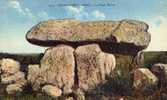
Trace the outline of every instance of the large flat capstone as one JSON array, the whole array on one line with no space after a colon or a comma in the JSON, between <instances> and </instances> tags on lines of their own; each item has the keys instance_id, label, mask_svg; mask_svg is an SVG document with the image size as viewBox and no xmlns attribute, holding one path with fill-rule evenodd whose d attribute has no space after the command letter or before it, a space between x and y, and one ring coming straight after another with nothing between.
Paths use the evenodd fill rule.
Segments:
<instances>
[{"instance_id":1,"label":"large flat capstone","mask_svg":"<svg viewBox=\"0 0 167 100\"><path fill-rule=\"evenodd\" d=\"M50 20L41 22L30 29L27 33L26 37L29 42L33 44L44 46L51 46L59 44L79 45L82 44L95 43L104 44L102 43L109 44L116 43L116 45L119 44L125 44L127 48L132 46L136 47L137 49L141 50L147 47L150 41L150 35L148 32L148 25L145 23L140 21L132 20L110 21L112 20L100 21L82 21L71 19L62 19L60 20Z\"/></svg>"}]
</instances>

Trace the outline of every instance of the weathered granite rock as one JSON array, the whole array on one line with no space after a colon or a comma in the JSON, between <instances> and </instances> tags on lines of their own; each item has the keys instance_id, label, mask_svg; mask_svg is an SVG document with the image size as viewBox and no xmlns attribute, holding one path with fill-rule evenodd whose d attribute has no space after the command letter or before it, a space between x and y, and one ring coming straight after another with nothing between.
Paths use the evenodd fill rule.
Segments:
<instances>
[{"instance_id":1,"label":"weathered granite rock","mask_svg":"<svg viewBox=\"0 0 167 100\"><path fill-rule=\"evenodd\" d=\"M145 47L148 46L148 45L150 41L151 36L150 35L147 31L148 29L148 25L142 22L131 20L125 20L121 21L119 25L114 31L112 34L116 39L117 42L131 43L137 46Z\"/></svg>"},{"instance_id":2,"label":"weathered granite rock","mask_svg":"<svg viewBox=\"0 0 167 100\"><path fill-rule=\"evenodd\" d=\"M11 84L7 86L6 90L7 94L14 95L21 93L23 90L21 87L23 87L19 84Z\"/></svg>"},{"instance_id":3,"label":"weathered granite rock","mask_svg":"<svg viewBox=\"0 0 167 100\"><path fill-rule=\"evenodd\" d=\"M78 84L80 88L86 91L89 90L94 89L98 84L103 83L103 82L105 79L105 75L109 74L115 67L115 59L113 55L102 52L98 44L91 44L89 45L79 46L75 51L76 65L77 63L77 70Z\"/></svg>"},{"instance_id":4,"label":"weathered granite rock","mask_svg":"<svg viewBox=\"0 0 167 100\"><path fill-rule=\"evenodd\" d=\"M66 44L75 45L91 43L106 43L111 45L109 46L113 46L112 43L117 43L121 45L127 45L123 47L130 50L133 48L128 48L131 47L135 47L134 49L139 50L143 49L147 47L150 41L150 35L147 31L148 29L148 25L143 22L139 21L132 20L112 21L105 21L81 22L77 20L67 19L63 19L61 20L50 20L41 22L28 31L26 37L29 42L35 44L44 46L62 44ZM122 47L118 45L115 45L117 48Z\"/></svg>"},{"instance_id":5,"label":"weathered granite rock","mask_svg":"<svg viewBox=\"0 0 167 100\"><path fill-rule=\"evenodd\" d=\"M149 87L156 86L158 83L158 79L149 69L145 68L139 68L135 70L133 74L134 74L133 79L133 87L136 89L143 90Z\"/></svg>"},{"instance_id":6,"label":"weathered granite rock","mask_svg":"<svg viewBox=\"0 0 167 100\"><path fill-rule=\"evenodd\" d=\"M72 87L74 83L74 74L75 64L73 52L75 50L71 47L66 45L60 45L55 47L47 49L45 52L44 56L41 61L40 77L43 78L44 84L51 84L57 86L59 88L63 89L63 92L67 92L67 89L70 93Z\"/></svg>"},{"instance_id":7,"label":"weathered granite rock","mask_svg":"<svg viewBox=\"0 0 167 100\"><path fill-rule=\"evenodd\" d=\"M20 80L24 80L25 78L25 74L22 72L18 72L14 74L9 76L7 74L7 76L4 74L1 75L1 83L4 84L11 84L16 82Z\"/></svg>"},{"instance_id":8,"label":"weathered granite rock","mask_svg":"<svg viewBox=\"0 0 167 100\"><path fill-rule=\"evenodd\" d=\"M58 88L58 87L50 85L46 85L42 88L42 92L43 92L50 96L55 98L56 97L61 96L62 92L61 89Z\"/></svg>"},{"instance_id":9,"label":"weathered granite rock","mask_svg":"<svg viewBox=\"0 0 167 100\"><path fill-rule=\"evenodd\" d=\"M167 64L157 63L158 64L154 64L151 68L151 71L157 76L161 83L162 84L167 84Z\"/></svg>"},{"instance_id":10,"label":"weathered granite rock","mask_svg":"<svg viewBox=\"0 0 167 100\"><path fill-rule=\"evenodd\" d=\"M39 68L39 65L36 64L36 65L30 65L28 66L28 75L27 75L27 80L29 84L31 84L33 90L37 91L37 90L39 90L40 87L39 87L40 86L40 82L38 82L39 80L38 78L39 78L40 68ZM37 79L38 79L38 80Z\"/></svg>"},{"instance_id":11,"label":"weathered granite rock","mask_svg":"<svg viewBox=\"0 0 167 100\"><path fill-rule=\"evenodd\" d=\"M10 74L8 75L13 74L19 71L20 69L20 63L12 59L8 58L6 59L2 59L1 64L1 72L4 74Z\"/></svg>"},{"instance_id":12,"label":"weathered granite rock","mask_svg":"<svg viewBox=\"0 0 167 100\"><path fill-rule=\"evenodd\" d=\"M20 70L20 64L19 62L9 58L5 59L6 58L2 59L2 64L0 68L1 68L1 84L6 85L7 85L6 90L7 93L10 94L15 94L20 93L23 89L27 82L25 78L25 73L21 71Z\"/></svg>"}]
</instances>

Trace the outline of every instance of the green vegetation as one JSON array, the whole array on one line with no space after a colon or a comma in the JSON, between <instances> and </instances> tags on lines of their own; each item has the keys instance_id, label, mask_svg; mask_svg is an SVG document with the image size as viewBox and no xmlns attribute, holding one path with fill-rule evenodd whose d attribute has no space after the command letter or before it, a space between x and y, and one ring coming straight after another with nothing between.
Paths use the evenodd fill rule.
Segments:
<instances>
[{"instance_id":1,"label":"green vegetation","mask_svg":"<svg viewBox=\"0 0 167 100\"><path fill-rule=\"evenodd\" d=\"M27 54L16 54L4 53L0 53L0 59L5 58L11 58L16 60L20 62L22 62L20 63L24 65L25 64L39 64L40 62L41 57L42 59L43 54L42 53L38 54L37 53Z\"/></svg>"},{"instance_id":2,"label":"green vegetation","mask_svg":"<svg viewBox=\"0 0 167 100\"><path fill-rule=\"evenodd\" d=\"M42 94L34 94L36 95L25 93L27 94L23 94L19 96L0 96L0 100L65 100L62 98L53 98L49 96Z\"/></svg>"},{"instance_id":3,"label":"green vegetation","mask_svg":"<svg viewBox=\"0 0 167 100\"><path fill-rule=\"evenodd\" d=\"M159 52L144 52L144 66L147 67L151 67L153 64L158 63L166 63L167 65L167 51L163 51Z\"/></svg>"}]
</instances>

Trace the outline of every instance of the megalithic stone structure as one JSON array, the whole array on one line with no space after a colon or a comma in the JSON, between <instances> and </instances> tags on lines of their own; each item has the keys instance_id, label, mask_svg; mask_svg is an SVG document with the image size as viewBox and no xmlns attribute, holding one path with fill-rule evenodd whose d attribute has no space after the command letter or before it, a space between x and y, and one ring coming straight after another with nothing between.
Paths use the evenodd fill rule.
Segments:
<instances>
[{"instance_id":1,"label":"megalithic stone structure","mask_svg":"<svg viewBox=\"0 0 167 100\"><path fill-rule=\"evenodd\" d=\"M51 47L46 50L38 68L38 72L33 79L33 75L28 75L32 77L28 81L36 86L40 88L50 85L59 89L64 93L69 93L73 90L73 86L87 91L91 90L95 88L105 80L107 75L109 76L113 71L121 70L129 74L133 67L132 62L135 57L138 53L140 51L144 49L150 44L151 36L148 31L148 25L145 23L140 21L132 20L124 19L126 20L116 21L107 20L101 21L81 21L73 19L58 19L54 20L49 20L41 22L33 27L28 31L26 35L26 39L31 43L35 45ZM30 74L33 69L29 69ZM124 68L118 68L123 65ZM126 64L122 63L124 60ZM52 92L48 90L48 93ZM132 68L127 68L130 66Z\"/></svg>"}]
</instances>

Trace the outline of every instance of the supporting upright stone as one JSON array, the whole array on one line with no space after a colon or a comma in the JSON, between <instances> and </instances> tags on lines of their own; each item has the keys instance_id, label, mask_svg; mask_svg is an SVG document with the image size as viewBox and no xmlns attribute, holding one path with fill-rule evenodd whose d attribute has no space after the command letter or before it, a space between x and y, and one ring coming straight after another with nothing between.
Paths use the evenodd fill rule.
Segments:
<instances>
[{"instance_id":1,"label":"supporting upright stone","mask_svg":"<svg viewBox=\"0 0 167 100\"><path fill-rule=\"evenodd\" d=\"M95 88L105 80L105 75L109 75L111 71L115 68L115 57L111 54L107 54L101 51L101 50L98 45L99 44L91 44L89 45L79 46L75 51L76 62L77 68L78 84L81 89L86 90L84 91L90 90Z\"/></svg>"},{"instance_id":2,"label":"supporting upright stone","mask_svg":"<svg viewBox=\"0 0 167 100\"><path fill-rule=\"evenodd\" d=\"M75 64L73 52L75 50L71 47L66 45L58 45L60 46L53 47L46 50L44 56L41 61L40 76L42 79L43 77L44 84L51 84L57 86L59 88L63 89L63 92L66 93L71 92L71 89L74 83L74 74Z\"/></svg>"}]
</instances>

